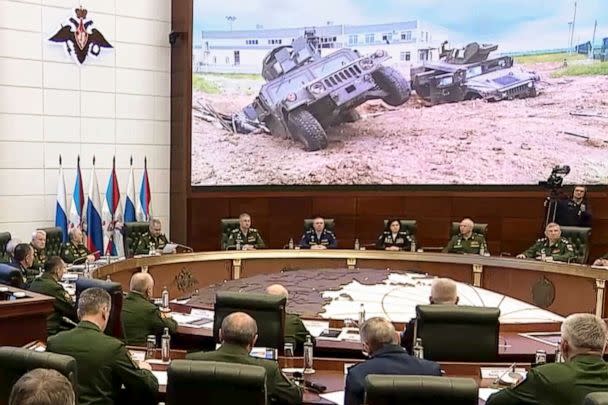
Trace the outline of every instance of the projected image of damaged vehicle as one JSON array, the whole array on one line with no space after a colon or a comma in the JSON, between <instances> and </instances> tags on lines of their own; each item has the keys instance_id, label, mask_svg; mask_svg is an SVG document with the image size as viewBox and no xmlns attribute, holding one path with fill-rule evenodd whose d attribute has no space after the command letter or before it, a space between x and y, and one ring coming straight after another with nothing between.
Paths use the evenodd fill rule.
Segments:
<instances>
[{"instance_id":1,"label":"projected image of damaged vehicle","mask_svg":"<svg viewBox=\"0 0 608 405\"><path fill-rule=\"evenodd\" d=\"M446 49L447 42L443 42L439 61L425 62L422 66L412 68L410 72L412 87L423 100L430 105L434 105L473 99L484 99L490 101L510 100L516 98L535 97L537 93L536 83L541 79L538 75L519 66L514 66L513 59L508 56L488 59L490 53L497 49L499 45L470 43L463 49Z\"/></svg>"},{"instance_id":2,"label":"projected image of damaged vehicle","mask_svg":"<svg viewBox=\"0 0 608 405\"><path fill-rule=\"evenodd\" d=\"M385 50L379 50L370 55L362 56L356 51L348 48L341 48L332 53L322 57L319 51L319 39L315 35L314 30L306 30L304 36L296 38L291 45L276 47L263 60L262 76L266 80L254 102L243 110L249 120L258 120L264 123L273 135L292 138L303 143L306 150L314 151L326 148L328 143L325 129L336 124L356 121L359 117L355 108L368 100L381 99L390 106L398 106L405 103L410 97L410 87L408 81L396 70L383 64L389 57Z\"/></svg>"}]
</instances>

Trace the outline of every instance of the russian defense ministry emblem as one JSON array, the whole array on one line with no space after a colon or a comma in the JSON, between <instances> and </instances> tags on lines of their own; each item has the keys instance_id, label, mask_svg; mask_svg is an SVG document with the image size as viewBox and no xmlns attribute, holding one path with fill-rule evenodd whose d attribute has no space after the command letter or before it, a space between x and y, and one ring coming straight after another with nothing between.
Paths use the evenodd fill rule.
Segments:
<instances>
[{"instance_id":1,"label":"russian defense ministry emblem","mask_svg":"<svg viewBox=\"0 0 608 405\"><path fill-rule=\"evenodd\" d=\"M68 54L75 56L77 61L81 64L83 64L89 53L95 56L99 55L102 48L112 48L112 46L104 37L101 32L94 28L90 29L93 24L92 20L87 20L87 10L81 7L75 10L76 19L72 17L68 18L71 25L62 26L61 29L50 38L49 41L65 44Z\"/></svg>"}]
</instances>

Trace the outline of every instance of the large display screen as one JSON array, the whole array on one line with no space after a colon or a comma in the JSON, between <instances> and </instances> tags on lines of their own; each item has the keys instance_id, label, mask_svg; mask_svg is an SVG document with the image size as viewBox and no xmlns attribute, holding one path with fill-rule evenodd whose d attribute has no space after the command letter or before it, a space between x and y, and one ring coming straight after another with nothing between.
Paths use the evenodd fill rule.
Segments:
<instances>
[{"instance_id":1,"label":"large display screen","mask_svg":"<svg viewBox=\"0 0 608 405\"><path fill-rule=\"evenodd\" d=\"M608 184L608 8L603 0L461 0L414 0L404 1L346 0L319 1L235 0L194 0L193 28L191 182L195 186L340 185L532 185L547 179L557 166L553 178L565 177L565 183Z\"/></svg>"}]
</instances>

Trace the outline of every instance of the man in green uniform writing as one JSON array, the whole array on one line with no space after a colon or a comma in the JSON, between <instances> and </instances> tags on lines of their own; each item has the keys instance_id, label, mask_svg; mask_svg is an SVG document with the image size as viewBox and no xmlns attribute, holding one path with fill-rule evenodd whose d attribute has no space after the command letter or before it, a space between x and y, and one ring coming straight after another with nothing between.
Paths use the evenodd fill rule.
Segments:
<instances>
[{"instance_id":1,"label":"man in green uniform writing","mask_svg":"<svg viewBox=\"0 0 608 405\"><path fill-rule=\"evenodd\" d=\"M125 343L129 345L146 345L147 335L154 335L158 338L163 334L164 328L168 328L171 334L176 332L178 326L176 321L171 318L169 314L161 312L157 306L149 301L153 297L154 281L152 277L149 273L140 272L135 274L131 277L130 284L130 291L124 300L121 315Z\"/></svg>"},{"instance_id":2,"label":"man in green uniform writing","mask_svg":"<svg viewBox=\"0 0 608 405\"><path fill-rule=\"evenodd\" d=\"M244 213L239 216L239 227L231 231L226 245L228 250L236 249L237 250L252 250L264 248L265 244L256 228L251 228L251 219L250 214Z\"/></svg>"},{"instance_id":3,"label":"man in green uniform writing","mask_svg":"<svg viewBox=\"0 0 608 405\"><path fill-rule=\"evenodd\" d=\"M69 237L70 241L63 246L61 250L61 256L65 263L72 263L76 262L76 264L83 263L85 260L90 262L95 260L95 256L87 249L82 231L78 228L72 228L69 232Z\"/></svg>"},{"instance_id":4,"label":"man in green uniform writing","mask_svg":"<svg viewBox=\"0 0 608 405\"><path fill-rule=\"evenodd\" d=\"M136 363L130 356L125 344L113 337L103 334L109 319L111 307L111 297L105 290L98 288L89 288L80 295L78 302L78 314L81 320L77 327L69 331L62 332L48 339L47 351L71 356L76 360L78 371L79 405L126 403L149 404L157 404L156 397L158 391L158 381L151 371L150 365L142 361ZM123 385L125 389L124 395L120 390Z\"/></svg>"},{"instance_id":5,"label":"man in green uniform writing","mask_svg":"<svg viewBox=\"0 0 608 405\"><path fill-rule=\"evenodd\" d=\"M249 354L257 339L257 326L255 320L247 314L240 312L234 312L223 319L220 331L221 347L216 351L204 353L200 352L188 354L186 358L190 360L201 360L243 364L261 366L266 370L266 384L269 403L290 404L300 404L302 400L302 389L286 378L282 373L276 361L255 358L250 356Z\"/></svg>"},{"instance_id":6,"label":"man in green uniform writing","mask_svg":"<svg viewBox=\"0 0 608 405\"><path fill-rule=\"evenodd\" d=\"M285 316L284 343L293 343L295 348L302 348L307 336L311 334L306 328L299 316L296 314L286 312ZM288 299L289 292L283 285L278 284L267 286L266 291L267 294L281 296Z\"/></svg>"},{"instance_id":7,"label":"man in green uniform writing","mask_svg":"<svg viewBox=\"0 0 608 405\"><path fill-rule=\"evenodd\" d=\"M141 235L136 245L135 254L145 254L149 253L151 249L158 251L162 251L169 242L166 236L162 232L162 225L160 220L156 218L151 218L149 225L149 230Z\"/></svg>"},{"instance_id":8,"label":"man in green uniform writing","mask_svg":"<svg viewBox=\"0 0 608 405\"><path fill-rule=\"evenodd\" d=\"M46 232L42 230L37 230L33 232L32 237L31 245L34 250L34 259L32 264L30 268L38 270L42 269L47 259L46 246Z\"/></svg>"},{"instance_id":9,"label":"man in green uniform writing","mask_svg":"<svg viewBox=\"0 0 608 405\"><path fill-rule=\"evenodd\" d=\"M542 259L544 255L545 260L568 262L576 258L576 257L572 243L566 238L561 237L561 229L559 225L555 223L548 223L545 229L545 238L538 239L532 246L522 253L516 256L519 258L531 258Z\"/></svg>"},{"instance_id":10,"label":"man in green uniform writing","mask_svg":"<svg viewBox=\"0 0 608 405\"><path fill-rule=\"evenodd\" d=\"M473 232L474 226L474 222L469 218L464 218L459 225L460 234L453 236L446 247L441 251L444 253L471 254L479 254L483 251L484 253L489 253L484 235L479 233Z\"/></svg>"},{"instance_id":11,"label":"man in green uniform writing","mask_svg":"<svg viewBox=\"0 0 608 405\"><path fill-rule=\"evenodd\" d=\"M602 355L606 345L607 331L605 322L600 318L592 314L573 314L566 318L561 327L561 339L560 348L565 359L565 363L552 363L543 365L530 369L525 379L512 388L507 388L495 393L488 398L486 405L564 404L582 404L586 395L592 392L608 391L608 364L603 360Z\"/></svg>"},{"instance_id":12,"label":"man in green uniform writing","mask_svg":"<svg viewBox=\"0 0 608 405\"><path fill-rule=\"evenodd\" d=\"M53 302L54 311L47 316L47 330L49 337L58 333L58 332L71 329L78 320L74 302L72 298L59 282L61 280L66 269L66 265L60 257L56 256L52 256L46 261L44 273L39 277L33 280L28 290L38 293L50 296L54 298L54 304Z\"/></svg>"}]
</instances>

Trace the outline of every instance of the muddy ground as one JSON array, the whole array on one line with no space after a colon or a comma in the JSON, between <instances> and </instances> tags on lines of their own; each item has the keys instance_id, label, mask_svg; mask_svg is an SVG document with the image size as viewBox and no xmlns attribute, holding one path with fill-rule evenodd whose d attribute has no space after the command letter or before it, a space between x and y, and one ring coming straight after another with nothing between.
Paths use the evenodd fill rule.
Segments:
<instances>
[{"instance_id":1,"label":"muddy ground","mask_svg":"<svg viewBox=\"0 0 608 405\"><path fill-rule=\"evenodd\" d=\"M364 119L328 129L328 149L307 153L296 141L263 134L234 134L193 116L192 167L192 185L210 185L387 184L534 184L547 178L554 165L569 164L573 170L566 178L567 183L608 184L608 142L608 103L608 76L550 78L551 72L559 68L559 63L546 63L526 66L542 75L541 94L537 98L491 103L479 100L425 107L414 94L405 106L391 111L380 101L368 102L358 108ZM226 113L235 112L251 102L262 82L250 79L234 80L210 76L223 91L217 95L195 92L193 102L202 101L212 104L216 110ZM591 141L564 134L565 131L592 137ZM570 113L598 114L604 117L574 116Z\"/></svg>"}]
</instances>

